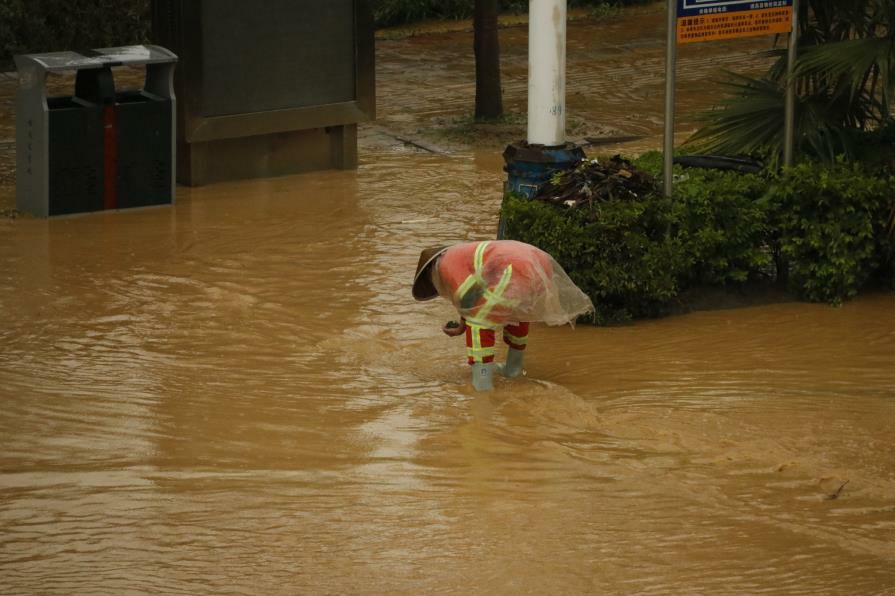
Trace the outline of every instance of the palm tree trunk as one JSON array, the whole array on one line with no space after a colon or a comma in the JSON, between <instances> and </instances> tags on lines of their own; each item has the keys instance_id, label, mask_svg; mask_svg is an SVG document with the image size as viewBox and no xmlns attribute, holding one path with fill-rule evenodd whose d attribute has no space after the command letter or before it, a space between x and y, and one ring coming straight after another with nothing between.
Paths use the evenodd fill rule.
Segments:
<instances>
[{"instance_id":1,"label":"palm tree trunk","mask_svg":"<svg viewBox=\"0 0 895 596\"><path fill-rule=\"evenodd\" d=\"M498 0L475 0L474 9L474 42L476 83L475 106L475 116L476 120L499 118L503 114L500 72L500 58L497 21L498 9Z\"/></svg>"}]
</instances>

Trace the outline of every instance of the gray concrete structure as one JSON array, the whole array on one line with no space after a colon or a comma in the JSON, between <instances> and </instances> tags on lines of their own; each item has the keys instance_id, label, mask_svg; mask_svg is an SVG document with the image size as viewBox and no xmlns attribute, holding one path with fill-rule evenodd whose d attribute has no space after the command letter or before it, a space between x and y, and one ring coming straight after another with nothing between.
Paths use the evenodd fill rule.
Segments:
<instances>
[{"instance_id":1,"label":"gray concrete structure","mask_svg":"<svg viewBox=\"0 0 895 596\"><path fill-rule=\"evenodd\" d=\"M374 45L372 16L367 0L268 0L257 6L238 0L153 0L153 40L175 51L181 59L174 81L178 97L178 182L199 185L225 180L275 176L313 170L357 167L357 123L375 118Z\"/></svg>"}]
</instances>

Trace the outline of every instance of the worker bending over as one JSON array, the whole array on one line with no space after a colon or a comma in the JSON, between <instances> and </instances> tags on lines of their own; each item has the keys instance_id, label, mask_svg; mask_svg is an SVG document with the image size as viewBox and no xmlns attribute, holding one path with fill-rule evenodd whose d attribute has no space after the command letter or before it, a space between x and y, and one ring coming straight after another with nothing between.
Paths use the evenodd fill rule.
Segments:
<instances>
[{"instance_id":1,"label":"worker bending over","mask_svg":"<svg viewBox=\"0 0 895 596\"><path fill-rule=\"evenodd\" d=\"M440 295L452 303L460 315L460 322L448 322L442 329L448 336L466 335L468 362L472 367L473 386L478 390L493 389L493 374L497 332L501 332L504 341L509 347L506 364L499 368L506 377L511 378L521 375L530 322L543 322L549 325L573 323L577 317L593 310L592 302L571 280L559 264L547 253L530 244L509 240L468 242L425 249L421 252L412 289L413 297L419 301L427 301Z\"/></svg>"}]
</instances>

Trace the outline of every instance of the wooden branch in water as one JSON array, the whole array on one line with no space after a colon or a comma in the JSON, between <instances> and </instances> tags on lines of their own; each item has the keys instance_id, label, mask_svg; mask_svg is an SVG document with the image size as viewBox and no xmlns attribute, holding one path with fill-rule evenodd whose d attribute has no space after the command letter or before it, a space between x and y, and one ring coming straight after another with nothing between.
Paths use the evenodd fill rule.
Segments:
<instances>
[{"instance_id":1,"label":"wooden branch in water","mask_svg":"<svg viewBox=\"0 0 895 596\"><path fill-rule=\"evenodd\" d=\"M393 135L395 139L407 145L412 146L427 152L435 154L443 154L444 152L420 142L405 138Z\"/></svg>"},{"instance_id":2,"label":"wooden branch in water","mask_svg":"<svg viewBox=\"0 0 895 596\"><path fill-rule=\"evenodd\" d=\"M837 499L840 495L846 484L847 485L849 481L850 480L847 480L841 484L837 490L829 495L827 495L827 499L829 500L833 500Z\"/></svg>"}]
</instances>

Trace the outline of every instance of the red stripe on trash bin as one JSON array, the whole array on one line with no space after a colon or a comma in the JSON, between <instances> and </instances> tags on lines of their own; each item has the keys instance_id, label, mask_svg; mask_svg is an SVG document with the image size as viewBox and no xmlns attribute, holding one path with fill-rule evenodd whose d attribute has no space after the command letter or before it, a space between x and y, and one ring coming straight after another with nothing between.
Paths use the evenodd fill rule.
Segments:
<instances>
[{"instance_id":1,"label":"red stripe on trash bin","mask_svg":"<svg viewBox=\"0 0 895 596\"><path fill-rule=\"evenodd\" d=\"M104 209L117 209L117 167L118 163L117 124L115 105L107 105L104 109L104 130L103 134L104 150Z\"/></svg>"}]
</instances>

